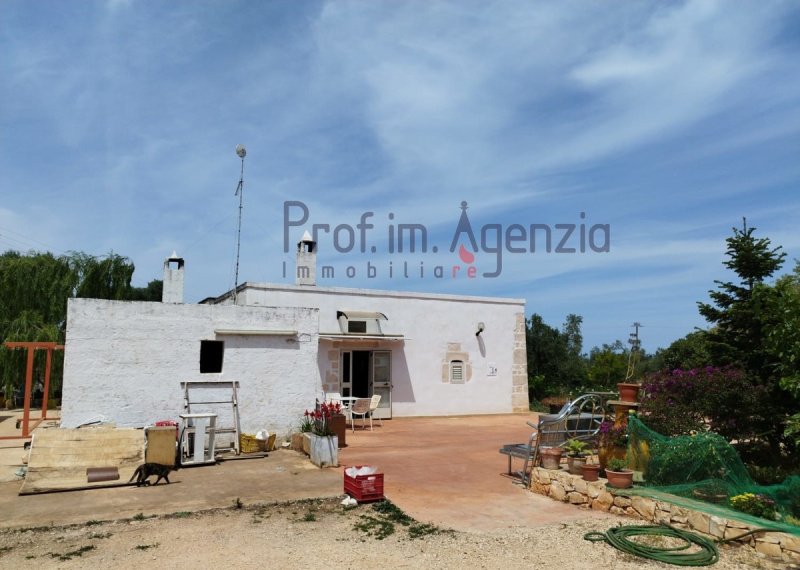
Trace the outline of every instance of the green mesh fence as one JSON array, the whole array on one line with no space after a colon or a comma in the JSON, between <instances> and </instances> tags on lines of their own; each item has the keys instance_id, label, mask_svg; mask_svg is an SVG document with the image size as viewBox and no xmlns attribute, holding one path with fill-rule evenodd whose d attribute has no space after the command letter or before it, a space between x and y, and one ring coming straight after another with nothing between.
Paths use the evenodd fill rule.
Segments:
<instances>
[{"instance_id":1,"label":"green mesh fence","mask_svg":"<svg viewBox=\"0 0 800 570\"><path fill-rule=\"evenodd\" d=\"M629 463L632 468L643 473L643 486L636 493L663 497L664 493L693 501L678 500L674 502L720 516L725 512L752 523L770 521L764 525L800 536L800 476L790 476L779 485L760 486L753 480L735 449L718 434L707 432L684 436L670 437L659 434L650 429L637 417L630 415L628 423L629 445Z\"/></svg>"}]
</instances>

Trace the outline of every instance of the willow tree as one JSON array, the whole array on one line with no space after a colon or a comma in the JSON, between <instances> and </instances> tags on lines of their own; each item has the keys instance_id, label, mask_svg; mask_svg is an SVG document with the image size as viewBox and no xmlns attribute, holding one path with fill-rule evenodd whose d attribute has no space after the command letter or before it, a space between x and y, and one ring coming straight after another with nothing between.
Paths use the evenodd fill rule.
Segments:
<instances>
[{"instance_id":1,"label":"willow tree","mask_svg":"<svg viewBox=\"0 0 800 570\"><path fill-rule=\"evenodd\" d=\"M145 288L131 288L131 280L135 268L130 259L111 252L101 259L81 252L72 252L65 256L55 256L50 253L30 252L24 255L12 250L0 255L0 384L8 397L23 384L25 372L25 352L18 350L12 350L2 347L3 341L37 341L64 342L66 329L66 311L68 299L73 297L121 300L160 300L160 282L154 280ZM54 387L60 387L62 360L61 353L56 353L51 378ZM37 379L42 376L45 356L43 352L35 357L35 371Z\"/></svg>"}]
</instances>

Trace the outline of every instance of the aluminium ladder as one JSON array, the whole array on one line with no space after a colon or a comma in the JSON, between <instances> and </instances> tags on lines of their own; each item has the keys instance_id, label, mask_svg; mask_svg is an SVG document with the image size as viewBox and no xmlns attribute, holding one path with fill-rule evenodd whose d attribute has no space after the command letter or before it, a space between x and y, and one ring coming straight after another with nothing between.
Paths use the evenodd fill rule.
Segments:
<instances>
[{"instance_id":1,"label":"aluminium ladder","mask_svg":"<svg viewBox=\"0 0 800 570\"><path fill-rule=\"evenodd\" d=\"M230 405L232 414L232 425L221 425L212 427L214 434L234 434L233 445L236 455L240 455L240 425L238 405L237 381L187 381L181 383L184 388L184 414L191 414L202 412L211 412L208 407ZM217 394L224 389L230 389L230 399L215 399L213 395L209 399L191 400L190 389L197 397L202 390L210 390ZM193 409L192 406L200 406L204 409Z\"/></svg>"}]
</instances>

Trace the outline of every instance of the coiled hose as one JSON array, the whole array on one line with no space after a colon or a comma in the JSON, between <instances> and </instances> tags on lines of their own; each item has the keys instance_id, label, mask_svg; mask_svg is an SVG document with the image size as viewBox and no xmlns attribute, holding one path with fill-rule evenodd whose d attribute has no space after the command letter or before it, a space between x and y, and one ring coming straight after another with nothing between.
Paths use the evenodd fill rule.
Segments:
<instances>
[{"instance_id":1,"label":"coiled hose","mask_svg":"<svg viewBox=\"0 0 800 570\"><path fill-rule=\"evenodd\" d=\"M719 552L715 544L711 540L690 532L664 525L658 526L636 526L632 525L612 528L605 532L591 532L584 535L584 539L594 542L605 541L621 551L638 556L675 565L688 566L704 566L716 563L719 559ZM683 544L677 547L667 548L649 546L629 539L634 536L658 536L682 540ZM692 552L683 552L693 545L698 546L701 550Z\"/></svg>"}]
</instances>

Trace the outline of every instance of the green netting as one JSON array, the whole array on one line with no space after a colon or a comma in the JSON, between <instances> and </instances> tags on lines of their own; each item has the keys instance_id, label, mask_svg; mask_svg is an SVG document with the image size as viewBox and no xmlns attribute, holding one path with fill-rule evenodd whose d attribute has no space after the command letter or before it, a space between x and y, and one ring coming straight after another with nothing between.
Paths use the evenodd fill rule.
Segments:
<instances>
[{"instance_id":1,"label":"green netting","mask_svg":"<svg viewBox=\"0 0 800 570\"><path fill-rule=\"evenodd\" d=\"M650 429L637 417L630 415L628 423L629 447L629 463L632 468L642 472L643 484L647 489L707 503L709 508L703 510L712 514L720 514L720 508L733 510L740 519L744 513L772 521L772 527L777 522L785 531L800 535L800 497L800 476L790 476L780 484L767 486L759 485L753 480L735 449L723 438L716 433L706 432L683 436L670 437L659 434Z\"/></svg>"}]
</instances>

